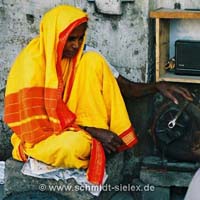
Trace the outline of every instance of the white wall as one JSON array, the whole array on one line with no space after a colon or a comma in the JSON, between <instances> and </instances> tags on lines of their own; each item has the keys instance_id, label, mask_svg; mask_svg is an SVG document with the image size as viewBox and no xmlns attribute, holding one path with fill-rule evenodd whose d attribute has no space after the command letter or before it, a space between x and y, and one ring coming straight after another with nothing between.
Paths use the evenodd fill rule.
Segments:
<instances>
[{"instance_id":1,"label":"white wall","mask_svg":"<svg viewBox=\"0 0 200 200\"><path fill-rule=\"evenodd\" d=\"M32 38L38 34L39 24L41 18L44 12L58 4L70 4L81 8L85 10L89 13L90 18L88 36L88 44L99 49L112 65L116 66L119 72L127 78L136 82L147 82L150 73L149 69L155 66L151 64L154 62L154 58L153 54L154 46L152 45L153 37L150 33L151 27L149 27L149 10L161 7L173 8L176 1L174 0L135 0L135 2L121 2L122 15L107 15L96 12L95 3L84 0L50 0L46 1L38 0L1 0L0 3L0 63L0 112L1 112L3 101L3 93L1 92L1 88L4 88L6 83L7 75L12 63L19 52ZM189 21L188 22L179 20L172 23L171 41L172 45L170 51L173 55L173 43L176 38L199 38L199 21L197 20L193 22ZM193 8L191 7L200 8L200 0L178 0L181 4L182 8ZM32 22L27 17L32 14L34 21Z\"/></svg>"}]
</instances>

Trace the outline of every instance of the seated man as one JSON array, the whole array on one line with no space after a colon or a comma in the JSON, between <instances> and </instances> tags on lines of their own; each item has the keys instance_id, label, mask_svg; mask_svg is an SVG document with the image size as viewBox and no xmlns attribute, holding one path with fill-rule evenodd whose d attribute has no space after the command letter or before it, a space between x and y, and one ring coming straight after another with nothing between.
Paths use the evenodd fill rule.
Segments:
<instances>
[{"instance_id":1,"label":"seated man","mask_svg":"<svg viewBox=\"0 0 200 200\"><path fill-rule=\"evenodd\" d=\"M28 156L45 163L56 167L77 168L81 168L88 169L88 180L96 184L101 184L103 179L105 164L105 151L109 153L124 150L131 147L138 142L127 113L125 105L116 80L113 75L105 59L99 54L95 52L83 52L88 19L87 14L79 9L69 6L62 5L55 8L46 13L41 21L39 36L33 39L22 51L16 59L9 74L7 82L5 98L5 113L4 120L13 131L11 141L14 148L12 154L14 159L22 161L26 161ZM117 79L121 89L122 93L128 96L132 95L130 91L125 90L136 86L128 81L120 75ZM155 92L155 87L150 86L150 92ZM182 92L186 97L191 98L182 90L176 90ZM136 89L135 94L140 93Z\"/></svg>"},{"instance_id":2,"label":"seated man","mask_svg":"<svg viewBox=\"0 0 200 200\"><path fill-rule=\"evenodd\" d=\"M86 13L74 7L62 5L55 8L46 13L41 22L40 29L40 35L34 39L24 48L15 61L8 76L5 98L5 121L14 132L11 139L14 148L12 154L15 159L25 161L28 156L53 166L71 168L88 168L88 180L97 184L101 184L105 166L105 157L104 150L109 152L121 151L131 147L137 143L137 139L128 116L125 105L116 81L105 60L101 55L95 52L89 52L83 53L84 44L88 18Z\"/></svg>"}]
</instances>

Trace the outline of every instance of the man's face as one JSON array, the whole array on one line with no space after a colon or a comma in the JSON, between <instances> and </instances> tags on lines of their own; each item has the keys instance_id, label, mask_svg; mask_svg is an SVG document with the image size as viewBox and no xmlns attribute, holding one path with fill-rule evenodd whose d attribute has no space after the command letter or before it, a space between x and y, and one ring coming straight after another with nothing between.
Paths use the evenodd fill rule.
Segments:
<instances>
[{"instance_id":1,"label":"man's face","mask_svg":"<svg viewBox=\"0 0 200 200\"><path fill-rule=\"evenodd\" d=\"M85 32L87 28L87 23L84 23L80 25L73 30L70 34L67 41L66 42L65 46L64 46L62 58L70 58L74 57L77 53L82 44L84 38Z\"/></svg>"}]
</instances>

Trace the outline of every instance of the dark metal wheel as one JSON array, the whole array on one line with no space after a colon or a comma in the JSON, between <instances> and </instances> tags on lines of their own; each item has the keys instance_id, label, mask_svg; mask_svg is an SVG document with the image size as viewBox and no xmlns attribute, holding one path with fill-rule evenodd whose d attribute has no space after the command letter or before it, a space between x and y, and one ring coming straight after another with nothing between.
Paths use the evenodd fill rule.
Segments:
<instances>
[{"instance_id":1,"label":"dark metal wheel","mask_svg":"<svg viewBox=\"0 0 200 200\"><path fill-rule=\"evenodd\" d=\"M180 107L172 103L168 103L164 105L163 105L159 111L159 112L155 119L152 132L153 132L155 141L156 140L159 140L167 144L171 143L172 142L178 138L184 135L185 135L188 130L190 123L190 119L188 114L186 113L188 112L183 111L179 118L178 118L174 127L172 128L169 127L168 124L170 121L174 119L174 118L180 110Z\"/></svg>"}]
</instances>

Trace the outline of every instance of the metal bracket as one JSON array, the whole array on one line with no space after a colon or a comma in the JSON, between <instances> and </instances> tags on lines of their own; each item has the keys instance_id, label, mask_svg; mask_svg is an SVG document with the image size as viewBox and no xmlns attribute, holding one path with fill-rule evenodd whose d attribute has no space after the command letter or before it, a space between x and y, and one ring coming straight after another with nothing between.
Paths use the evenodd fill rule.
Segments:
<instances>
[{"instance_id":1,"label":"metal bracket","mask_svg":"<svg viewBox=\"0 0 200 200\"><path fill-rule=\"evenodd\" d=\"M122 9L121 4L125 2L135 2L135 0L88 0L88 2L92 2L96 4L95 5L97 9L98 12L100 13L112 15L122 15Z\"/></svg>"}]
</instances>

